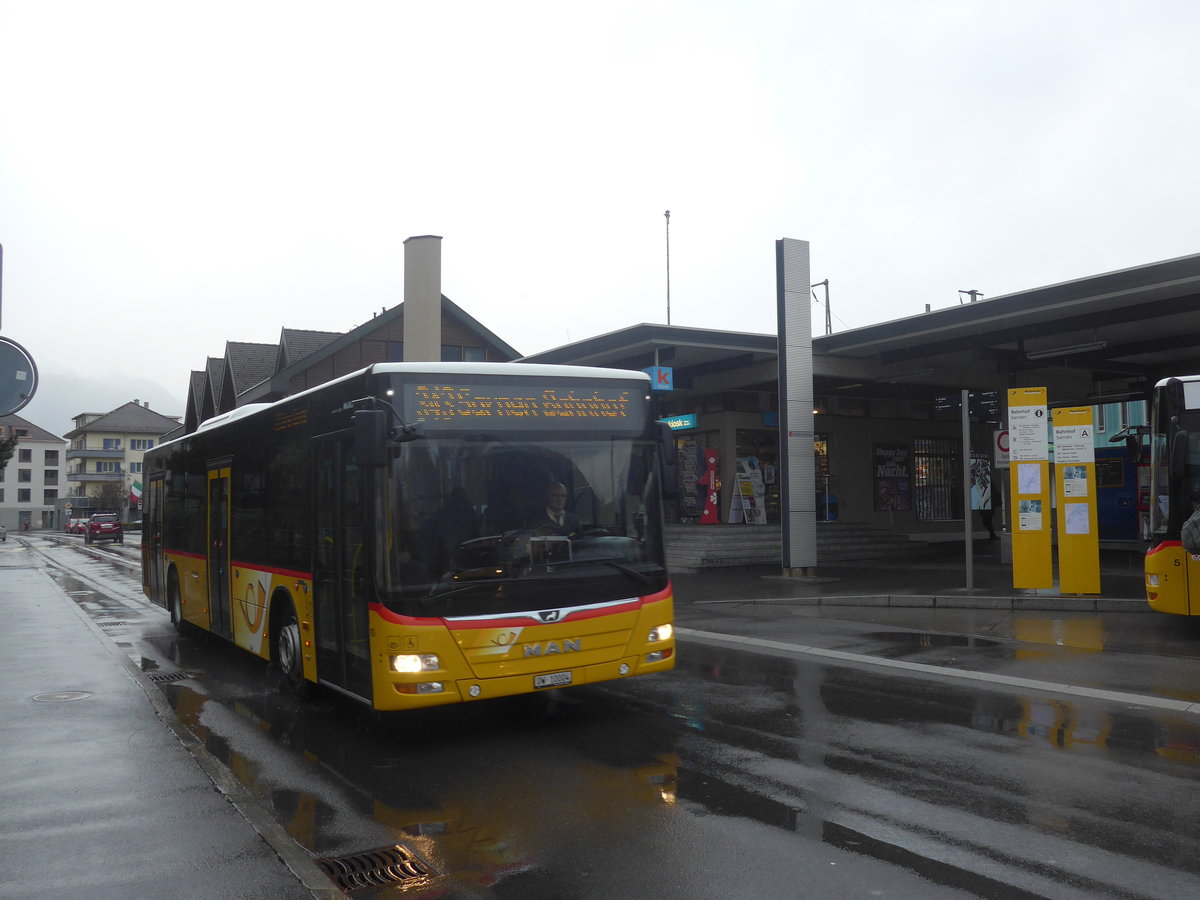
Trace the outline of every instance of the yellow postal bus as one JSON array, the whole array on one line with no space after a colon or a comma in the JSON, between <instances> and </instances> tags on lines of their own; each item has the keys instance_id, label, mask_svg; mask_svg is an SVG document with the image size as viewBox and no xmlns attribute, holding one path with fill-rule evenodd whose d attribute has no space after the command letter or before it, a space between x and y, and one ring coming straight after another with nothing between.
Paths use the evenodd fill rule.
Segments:
<instances>
[{"instance_id":1,"label":"yellow postal bus","mask_svg":"<svg viewBox=\"0 0 1200 900\"><path fill-rule=\"evenodd\" d=\"M1156 384L1152 401L1150 431L1150 544L1145 557L1146 588L1149 605L1157 611L1185 615L1200 615L1200 553L1190 553L1184 548L1183 534L1186 522L1200 507L1200 379L1200 375L1166 378Z\"/></svg>"},{"instance_id":2,"label":"yellow postal bus","mask_svg":"<svg viewBox=\"0 0 1200 900\"><path fill-rule=\"evenodd\" d=\"M491 698L663 671L674 667L673 597L664 562L662 501L664 485L675 485L673 446L666 428L655 422L647 375L623 370L513 364L379 364L275 403L250 405L208 420L193 433L154 448L144 456L143 584L148 598L169 610L176 625L208 630L273 663L285 685L300 695L316 683L384 711Z\"/></svg>"}]
</instances>

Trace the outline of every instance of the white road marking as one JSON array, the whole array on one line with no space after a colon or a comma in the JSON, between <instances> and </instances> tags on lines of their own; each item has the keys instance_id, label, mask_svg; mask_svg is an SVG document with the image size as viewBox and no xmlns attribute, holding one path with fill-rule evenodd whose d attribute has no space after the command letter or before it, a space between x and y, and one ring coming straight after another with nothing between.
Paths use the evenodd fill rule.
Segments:
<instances>
[{"instance_id":1,"label":"white road marking","mask_svg":"<svg viewBox=\"0 0 1200 900\"><path fill-rule=\"evenodd\" d=\"M725 646L736 646L818 657L830 660L897 669L912 672L981 682L991 685L1084 697L1118 703L1172 710L1200 715L1200 703L1196 702L1091 688L995 674L944 667L757 638L709 632L677 627L676 634L681 639Z\"/></svg>"}]
</instances>

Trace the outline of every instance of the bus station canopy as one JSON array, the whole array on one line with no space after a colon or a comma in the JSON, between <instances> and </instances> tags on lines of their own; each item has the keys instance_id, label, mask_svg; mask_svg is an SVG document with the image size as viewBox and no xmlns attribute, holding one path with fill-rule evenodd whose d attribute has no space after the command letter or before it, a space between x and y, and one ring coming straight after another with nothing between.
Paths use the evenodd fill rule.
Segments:
<instances>
[{"instance_id":1,"label":"bus station canopy","mask_svg":"<svg viewBox=\"0 0 1200 900\"><path fill-rule=\"evenodd\" d=\"M1003 391L1011 387L1046 387L1051 406L1089 405L1147 398L1156 380L1170 375L1200 373L1200 253L944 308L884 323L813 338L814 394L839 398L928 400L962 391ZM665 325L641 324L531 356L524 361L637 368L672 366L676 391L701 393L728 390L777 390L777 336Z\"/></svg>"}]
</instances>

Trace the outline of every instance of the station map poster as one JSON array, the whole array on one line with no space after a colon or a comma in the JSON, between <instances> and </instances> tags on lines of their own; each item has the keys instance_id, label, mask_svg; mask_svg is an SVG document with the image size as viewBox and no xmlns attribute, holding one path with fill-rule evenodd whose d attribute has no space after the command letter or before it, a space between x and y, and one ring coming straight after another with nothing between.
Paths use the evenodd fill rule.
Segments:
<instances>
[{"instance_id":1,"label":"station map poster","mask_svg":"<svg viewBox=\"0 0 1200 900\"><path fill-rule=\"evenodd\" d=\"M1008 389L1008 417L1010 472L1011 516L1013 587L1021 589L1053 588L1054 582L1050 520L1044 513L1050 509L1050 491L1048 445L1049 419L1047 415L1046 388L1032 388Z\"/></svg>"},{"instance_id":2,"label":"station map poster","mask_svg":"<svg viewBox=\"0 0 1200 900\"><path fill-rule=\"evenodd\" d=\"M1058 537L1057 541L1060 590L1064 593L1100 594L1099 540L1097 524L1095 460L1095 436L1093 407L1053 408L1052 414L1055 454L1055 479Z\"/></svg>"}]
</instances>

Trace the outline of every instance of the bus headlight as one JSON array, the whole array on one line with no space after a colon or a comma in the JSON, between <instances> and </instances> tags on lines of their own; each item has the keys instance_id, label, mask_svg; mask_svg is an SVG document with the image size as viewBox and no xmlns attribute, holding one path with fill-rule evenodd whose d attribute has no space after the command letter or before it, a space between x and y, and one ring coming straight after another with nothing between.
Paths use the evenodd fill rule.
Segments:
<instances>
[{"instance_id":1,"label":"bus headlight","mask_svg":"<svg viewBox=\"0 0 1200 900\"><path fill-rule=\"evenodd\" d=\"M1159 575L1156 573L1152 573L1147 575L1147 583L1152 587L1159 587Z\"/></svg>"},{"instance_id":2,"label":"bus headlight","mask_svg":"<svg viewBox=\"0 0 1200 900\"><path fill-rule=\"evenodd\" d=\"M673 635L673 626L670 624L664 624L650 630L648 637L648 642L656 642L669 640Z\"/></svg>"},{"instance_id":3,"label":"bus headlight","mask_svg":"<svg viewBox=\"0 0 1200 900\"><path fill-rule=\"evenodd\" d=\"M440 668L439 657L435 654L405 654L390 656L390 667L392 671L401 674L414 674L427 671L434 671Z\"/></svg>"}]
</instances>

